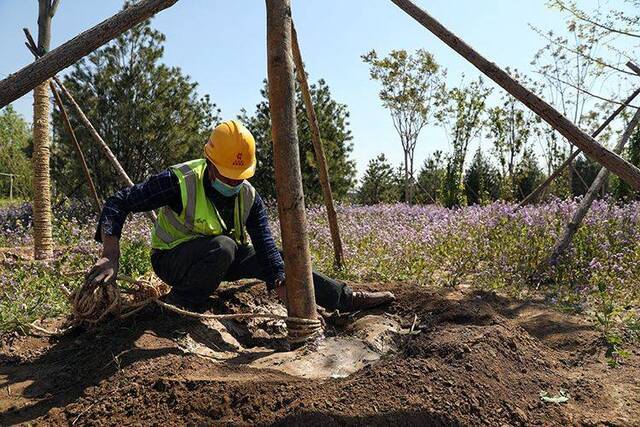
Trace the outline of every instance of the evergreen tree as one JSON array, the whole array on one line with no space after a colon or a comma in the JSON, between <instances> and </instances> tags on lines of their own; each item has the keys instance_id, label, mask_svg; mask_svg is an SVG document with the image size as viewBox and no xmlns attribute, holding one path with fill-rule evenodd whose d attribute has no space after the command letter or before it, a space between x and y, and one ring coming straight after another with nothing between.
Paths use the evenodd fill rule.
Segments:
<instances>
[{"instance_id":1,"label":"evergreen tree","mask_svg":"<svg viewBox=\"0 0 640 427\"><path fill-rule=\"evenodd\" d=\"M516 196L516 200L520 201L533 191L542 181L544 178L544 174L538 163L536 156L531 150L526 150L523 154L521 159L516 167L514 177L514 189Z\"/></svg>"},{"instance_id":2,"label":"evergreen tree","mask_svg":"<svg viewBox=\"0 0 640 427\"><path fill-rule=\"evenodd\" d=\"M177 68L162 64L164 35L150 27L150 22L146 21L123 34L106 46L94 52L77 64L65 79L65 84L135 183L141 181L147 176L174 164L202 157L202 150L219 112L206 95L200 99L196 92L197 86ZM77 185L85 180L70 141L57 111L54 115L54 130L58 137L53 167L58 188L68 194L85 187ZM99 193L105 198L122 185L118 176L88 132L77 120L74 114L69 115L83 149Z\"/></svg>"},{"instance_id":3,"label":"evergreen tree","mask_svg":"<svg viewBox=\"0 0 640 427\"><path fill-rule=\"evenodd\" d=\"M498 171L488 160L482 153L479 147L473 159L465 174L464 181L465 194L469 205L478 204L485 204L497 200L500 195L500 175Z\"/></svg>"},{"instance_id":4,"label":"evergreen tree","mask_svg":"<svg viewBox=\"0 0 640 427\"><path fill-rule=\"evenodd\" d=\"M436 151L424 161L423 165L419 172L417 180L418 184L418 189L415 200L419 203L436 203L441 201L441 192L446 172L443 153L440 150Z\"/></svg>"},{"instance_id":5,"label":"evergreen tree","mask_svg":"<svg viewBox=\"0 0 640 427\"><path fill-rule=\"evenodd\" d=\"M572 194L574 197L586 194L602 166L598 163L583 155L581 155L573 162L573 168L569 171L572 175L570 182L572 186Z\"/></svg>"},{"instance_id":6,"label":"evergreen tree","mask_svg":"<svg viewBox=\"0 0 640 427\"><path fill-rule=\"evenodd\" d=\"M379 203L394 203L400 200L403 190L403 180L400 174L397 173L388 161L384 154L379 154L376 158L369 161L367 168L362 179L361 185L357 193L357 199L358 203L366 205L371 205Z\"/></svg>"},{"instance_id":7,"label":"evergreen tree","mask_svg":"<svg viewBox=\"0 0 640 427\"><path fill-rule=\"evenodd\" d=\"M353 149L351 141L352 137L348 121L349 114L346 105L339 103L333 99L329 87L323 79L310 86L311 95L318 121L329 173L329 177L334 198L340 201L346 200L349 192L354 186L356 169L354 161L349 158ZM253 134L256 140L257 167L255 176L251 181L263 198L275 200L276 194L274 172L271 127L266 81L261 93L263 99L256 107L255 113L250 116L244 109L239 118ZM322 194L309 125L302 98L298 85L296 85L296 112L304 193L306 202L313 204L322 203Z\"/></svg>"}]
</instances>

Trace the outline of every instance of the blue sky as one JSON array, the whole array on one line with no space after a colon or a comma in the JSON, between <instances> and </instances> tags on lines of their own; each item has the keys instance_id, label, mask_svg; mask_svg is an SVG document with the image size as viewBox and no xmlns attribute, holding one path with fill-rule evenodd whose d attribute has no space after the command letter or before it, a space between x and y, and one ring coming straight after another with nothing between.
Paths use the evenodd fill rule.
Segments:
<instances>
[{"instance_id":1,"label":"blue sky","mask_svg":"<svg viewBox=\"0 0 640 427\"><path fill-rule=\"evenodd\" d=\"M307 70L312 80L325 78L336 100L347 105L351 114L351 129L353 133L354 153L360 176L368 160L383 152L393 163L399 164L402 159L399 141L387 111L381 107L377 95L379 88L376 82L370 81L367 68L359 56L374 48L382 55L393 49L427 49L433 53L438 63L447 68L450 84L458 83L463 72L468 79L477 78L479 72L400 10L388 0L293 0L293 13ZM209 93L221 109L224 117L234 118L244 106L251 113L260 98L259 90L266 75L265 9L263 0L180 0L176 5L156 16L151 24L167 35L164 63L179 67L200 85L199 94ZM544 0L417 0L421 6L486 56L500 65L530 71L533 54L545 43L527 25L532 24L545 29L561 29L564 25L561 15L546 8ZM37 8L35 0L0 0L0 38L2 45L0 56L0 79L29 63L32 59L24 46L22 28L27 26L36 34ZM62 0L53 22L52 47L57 46L115 13L121 8L122 0ZM441 128L432 124L422 132L416 150L416 165L420 165L428 154L438 149L448 150L448 142ZM14 107L29 121L31 114L32 97L30 93L14 103ZM592 4L593 0L584 0L580 4Z\"/></svg>"}]
</instances>

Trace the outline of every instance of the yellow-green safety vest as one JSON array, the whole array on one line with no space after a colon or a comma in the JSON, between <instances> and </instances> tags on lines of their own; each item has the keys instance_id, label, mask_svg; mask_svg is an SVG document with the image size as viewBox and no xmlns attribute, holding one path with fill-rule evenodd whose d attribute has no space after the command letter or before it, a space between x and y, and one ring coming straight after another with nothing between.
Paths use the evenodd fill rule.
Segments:
<instances>
[{"instance_id":1,"label":"yellow-green safety vest","mask_svg":"<svg viewBox=\"0 0 640 427\"><path fill-rule=\"evenodd\" d=\"M246 221L255 199L255 189L246 181L242 182L242 187L235 200L233 229L228 229L213 203L205 195L204 180L209 178L206 174L206 168L207 164L205 159L197 159L170 167L179 181L182 204L182 211L177 213L167 206L162 208L154 225L152 233L152 247L156 249L170 249L182 243L201 236L214 236L226 234L234 238L237 243L244 245L248 244L245 227Z\"/></svg>"}]
</instances>

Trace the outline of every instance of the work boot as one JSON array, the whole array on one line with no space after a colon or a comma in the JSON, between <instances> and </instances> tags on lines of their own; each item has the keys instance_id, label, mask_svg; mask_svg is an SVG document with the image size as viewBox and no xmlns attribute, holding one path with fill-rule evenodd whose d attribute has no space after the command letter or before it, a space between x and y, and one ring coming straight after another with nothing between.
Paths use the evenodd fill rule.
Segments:
<instances>
[{"instance_id":1,"label":"work boot","mask_svg":"<svg viewBox=\"0 0 640 427\"><path fill-rule=\"evenodd\" d=\"M369 309L381 306L395 301L395 297L393 293L389 292L376 292L358 291L354 291L352 295L352 304L351 311L356 311Z\"/></svg>"}]
</instances>

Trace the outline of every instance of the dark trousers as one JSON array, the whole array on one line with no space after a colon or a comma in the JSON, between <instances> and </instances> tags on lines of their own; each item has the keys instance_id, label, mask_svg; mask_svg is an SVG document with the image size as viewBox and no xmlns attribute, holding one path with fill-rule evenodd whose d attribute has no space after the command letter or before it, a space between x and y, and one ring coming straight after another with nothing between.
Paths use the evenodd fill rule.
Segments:
<instances>
[{"instance_id":1,"label":"dark trousers","mask_svg":"<svg viewBox=\"0 0 640 427\"><path fill-rule=\"evenodd\" d=\"M222 281L234 281L242 279L251 279L266 280L265 272L260 265L253 247L237 245L234 240L226 236L204 237L193 239L168 250L153 250L151 257L152 266L158 277L172 287L172 291L178 298L195 303L202 302L217 289ZM352 301L352 291L347 285L338 282L322 274L313 272L313 282L317 304L330 311L339 310L348 312Z\"/></svg>"}]
</instances>

